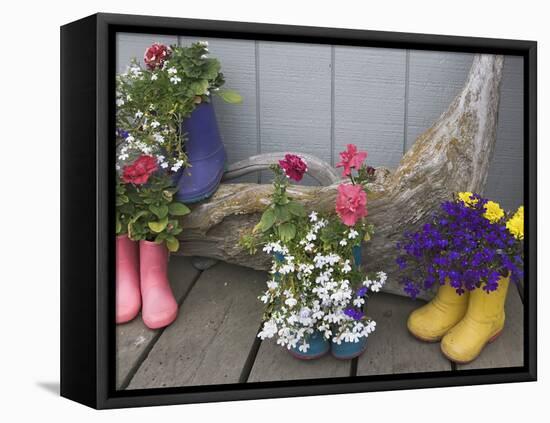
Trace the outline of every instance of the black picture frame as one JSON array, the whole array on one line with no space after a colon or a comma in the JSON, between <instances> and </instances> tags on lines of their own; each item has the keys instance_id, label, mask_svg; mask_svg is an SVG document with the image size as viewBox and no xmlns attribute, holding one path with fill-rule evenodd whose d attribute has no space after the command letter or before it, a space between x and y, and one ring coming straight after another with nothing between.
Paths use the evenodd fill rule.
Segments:
<instances>
[{"instance_id":1,"label":"black picture frame","mask_svg":"<svg viewBox=\"0 0 550 423\"><path fill-rule=\"evenodd\" d=\"M61 395L97 409L188 403L422 388L533 381L537 378L536 263L536 234L537 66L537 44L533 41L525 41L295 26L98 13L61 27ZM440 372L293 381L116 391L114 380L115 341L114 292L114 200L115 156L110 141L115 132L114 117L115 34L125 32L204 36L409 49L491 53L523 56L524 60L524 186L526 217L524 312L524 366L504 369L466 370L459 372Z\"/></svg>"}]
</instances>

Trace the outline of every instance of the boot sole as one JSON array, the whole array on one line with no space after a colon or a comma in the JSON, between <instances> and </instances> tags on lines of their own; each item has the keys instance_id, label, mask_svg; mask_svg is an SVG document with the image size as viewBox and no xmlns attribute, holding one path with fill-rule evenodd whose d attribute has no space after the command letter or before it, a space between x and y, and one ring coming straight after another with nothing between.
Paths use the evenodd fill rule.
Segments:
<instances>
[{"instance_id":1,"label":"boot sole","mask_svg":"<svg viewBox=\"0 0 550 423\"><path fill-rule=\"evenodd\" d=\"M325 356L329 353L330 349L330 348L322 352L315 355L308 355L310 356L300 354L291 350L288 350L288 353L293 357L297 359L305 361L314 360L318 359Z\"/></svg>"},{"instance_id":2,"label":"boot sole","mask_svg":"<svg viewBox=\"0 0 550 423\"><path fill-rule=\"evenodd\" d=\"M485 344L478 355L471 360L467 361L459 361L450 357L441 349L442 354L450 361L457 364L461 365L465 365L471 363L477 359L485 347L489 344L493 342L501 335L503 330L501 328L501 330L491 337Z\"/></svg>"},{"instance_id":3,"label":"boot sole","mask_svg":"<svg viewBox=\"0 0 550 423\"><path fill-rule=\"evenodd\" d=\"M416 339L423 342L430 343L436 343L441 341L442 337L431 339L429 339L423 338L413 333L409 330L409 333Z\"/></svg>"}]
</instances>

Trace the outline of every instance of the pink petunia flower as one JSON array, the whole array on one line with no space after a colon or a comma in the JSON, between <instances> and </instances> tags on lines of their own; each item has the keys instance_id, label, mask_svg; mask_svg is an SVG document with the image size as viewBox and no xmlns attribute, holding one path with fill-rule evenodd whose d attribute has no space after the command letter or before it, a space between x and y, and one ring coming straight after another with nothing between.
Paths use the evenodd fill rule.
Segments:
<instances>
[{"instance_id":1,"label":"pink petunia flower","mask_svg":"<svg viewBox=\"0 0 550 423\"><path fill-rule=\"evenodd\" d=\"M280 160L279 163L280 166L288 177L298 182L303 178L304 173L308 170L306 161L300 157L296 155L290 154L286 154L284 160Z\"/></svg>"},{"instance_id":2,"label":"pink petunia flower","mask_svg":"<svg viewBox=\"0 0 550 423\"><path fill-rule=\"evenodd\" d=\"M340 155L341 161L335 165L338 167L344 167L342 176L349 176L353 168L359 169L367 156L367 152L357 152L357 146L353 144L347 144L347 150L339 153Z\"/></svg>"},{"instance_id":3,"label":"pink petunia flower","mask_svg":"<svg viewBox=\"0 0 550 423\"><path fill-rule=\"evenodd\" d=\"M367 196L361 185L344 184L338 185L338 195L336 201L336 211L343 223L348 226L352 226L356 224L357 221L367 215L367 210L366 206L367 202Z\"/></svg>"}]
</instances>

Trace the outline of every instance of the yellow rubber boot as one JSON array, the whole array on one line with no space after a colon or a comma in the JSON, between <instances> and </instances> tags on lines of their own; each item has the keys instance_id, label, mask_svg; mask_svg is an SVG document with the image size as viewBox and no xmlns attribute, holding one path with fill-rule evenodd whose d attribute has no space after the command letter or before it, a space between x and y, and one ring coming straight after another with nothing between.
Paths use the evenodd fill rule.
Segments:
<instances>
[{"instance_id":1,"label":"yellow rubber boot","mask_svg":"<svg viewBox=\"0 0 550 423\"><path fill-rule=\"evenodd\" d=\"M469 292L468 291L461 295L456 294L456 289L450 286L447 284L439 286L436 296L429 303L413 311L409 317L407 324L409 331L418 339L428 342L433 342L438 341L454 326L463 318L468 307Z\"/></svg>"},{"instance_id":2,"label":"yellow rubber boot","mask_svg":"<svg viewBox=\"0 0 550 423\"><path fill-rule=\"evenodd\" d=\"M503 330L505 319L504 306L509 284L509 277L500 279L497 291L488 293L479 287L470 293L470 298L467 312L463 319L444 336L441 343L441 349L444 355L453 362L464 364L472 361L477 358L485 346L497 338Z\"/></svg>"}]
</instances>

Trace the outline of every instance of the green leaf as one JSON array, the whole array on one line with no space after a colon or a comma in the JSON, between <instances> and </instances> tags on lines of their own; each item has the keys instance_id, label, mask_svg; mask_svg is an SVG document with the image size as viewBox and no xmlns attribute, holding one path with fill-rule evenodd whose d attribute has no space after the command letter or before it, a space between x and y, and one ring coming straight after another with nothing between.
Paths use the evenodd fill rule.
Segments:
<instances>
[{"instance_id":1,"label":"green leaf","mask_svg":"<svg viewBox=\"0 0 550 423\"><path fill-rule=\"evenodd\" d=\"M167 216L169 209L167 205L162 204L159 206L157 206L153 204L150 204L148 208L152 213L156 215L158 219L162 219Z\"/></svg>"},{"instance_id":2,"label":"green leaf","mask_svg":"<svg viewBox=\"0 0 550 423\"><path fill-rule=\"evenodd\" d=\"M115 231L117 235L120 234L121 234L122 227L119 216L117 214L116 218Z\"/></svg>"},{"instance_id":3,"label":"green leaf","mask_svg":"<svg viewBox=\"0 0 550 423\"><path fill-rule=\"evenodd\" d=\"M304 206L300 203L294 201L290 201L287 206L290 212L291 213L296 216L301 217L302 217L306 216L306 212Z\"/></svg>"},{"instance_id":4,"label":"green leaf","mask_svg":"<svg viewBox=\"0 0 550 423\"><path fill-rule=\"evenodd\" d=\"M294 224L286 222L288 223L286 223L281 224L278 228L280 240L284 242L287 242L293 239L296 234L296 227Z\"/></svg>"},{"instance_id":5,"label":"green leaf","mask_svg":"<svg viewBox=\"0 0 550 423\"><path fill-rule=\"evenodd\" d=\"M264 232L271 228L275 222L275 213L272 207L267 208L262 215L261 219L258 226L261 231Z\"/></svg>"},{"instance_id":6,"label":"green leaf","mask_svg":"<svg viewBox=\"0 0 550 423\"><path fill-rule=\"evenodd\" d=\"M148 213L147 211L143 210L141 210L134 216L130 219L130 223L134 223L138 220L143 216L147 215Z\"/></svg>"},{"instance_id":7,"label":"green leaf","mask_svg":"<svg viewBox=\"0 0 550 423\"><path fill-rule=\"evenodd\" d=\"M179 248L179 243L178 239L173 236L168 236L166 239L166 243L167 247L170 252L176 252Z\"/></svg>"},{"instance_id":8,"label":"green leaf","mask_svg":"<svg viewBox=\"0 0 550 423\"><path fill-rule=\"evenodd\" d=\"M206 93L208 89L209 85L208 80L199 80L201 81L197 81L190 84L190 88L196 96L197 95L202 95Z\"/></svg>"},{"instance_id":9,"label":"green leaf","mask_svg":"<svg viewBox=\"0 0 550 423\"><path fill-rule=\"evenodd\" d=\"M168 206L170 215L175 216L183 216L189 213L190 213L190 209L185 205L183 203L175 202L173 203L172 203Z\"/></svg>"},{"instance_id":10,"label":"green leaf","mask_svg":"<svg viewBox=\"0 0 550 423\"><path fill-rule=\"evenodd\" d=\"M159 233L155 238L155 243L160 244L166 240L167 234L165 233Z\"/></svg>"},{"instance_id":11,"label":"green leaf","mask_svg":"<svg viewBox=\"0 0 550 423\"><path fill-rule=\"evenodd\" d=\"M158 233L162 232L166 227L168 223L168 218L166 217L156 222L148 222L149 227L153 232Z\"/></svg>"},{"instance_id":12,"label":"green leaf","mask_svg":"<svg viewBox=\"0 0 550 423\"><path fill-rule=\"evenodd\" d=\"M237 104L242 103L243 100L241 95L235 91L231 90L219 90L218 95L227 103L233 104Z\"/></svg>"},{"instance_id":13,"label":"green leaf","mask_svg":"<svg viewBox=\"0 0 550 423\"><path fill-rule=\"evenodd\" d=\"M290 213L287 205L282 206L278 205L274 207L275 216L280 222L284 222L290 219Z\"/></svg>"}]
</instances>

